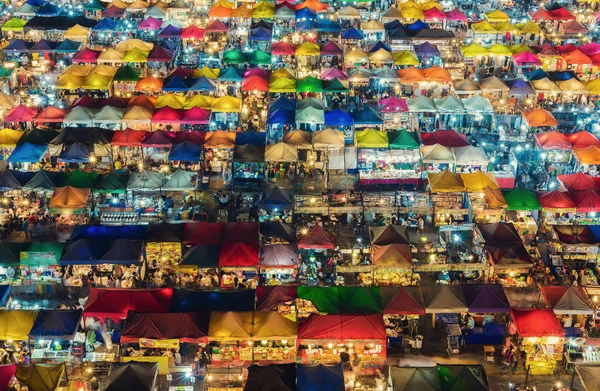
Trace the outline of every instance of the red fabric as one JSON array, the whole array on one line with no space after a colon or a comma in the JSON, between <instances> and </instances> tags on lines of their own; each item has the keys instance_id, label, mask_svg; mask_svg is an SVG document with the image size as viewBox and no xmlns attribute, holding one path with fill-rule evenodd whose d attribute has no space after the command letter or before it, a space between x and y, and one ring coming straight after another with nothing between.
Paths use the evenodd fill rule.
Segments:
<instances>
[{"instance_id":1,"label":"red fabric","mask_svg":"<svg viewBox=\"0 0 600 391\"><path fill-rule=\"evenodd\" d=\"M438 144L442 145L446 147L461 147L470 145L465 135L457 132L453 130L438 130L431 133L421 133L421 137L424 145L431 145Z\"/></svg>"},{"instance_id":2,"label":"red fabric","mask_svg":"<svg viewBox=\"0 0 600 391\"><path fill-rule=\"evenodd\" d=\"M146 134L145 130L138 130L127 128L124 130L116 131L113 136L111 141L111 145L120 146L141 146Z\"/></svg>"},{"instance_id":3,"label":"red fabric","mask_svg":"<svg viewBox=\"0 0 600 391\"><path fill-rule=\"evenodd\" d=\"M184 39L203 39L206 33L204 29L202 29L195 25L190 25L182 30L181 38Z\"/></svg>"},{"instance_id":4,"label":"red fabric","mask_svg":"<svg viewBox=\"0 0 600 391\"><path fill-rule=\"evenodd\" d=\"M8 365L0 365L0 391L6 391L10 382L13 378L16 371L16 365L14 364L10 364Z\"/></svg>"},{"instance_id":5,"label":"red fabric","mask_svg":"<svg viewBox=\"0 0 600 391\"><path fill-rule=\"evenodd\" d=\"M441 21L447 19L447 15L442 11L434 7L430 9L423 11L424 15L426 21L430 22L431 21Z\"/></svg>"},{"instance_id":6,"label":"red fabric","mask_svg":"<svg viewBox=\"0 0 600 391\"><path fill-rule=\"evenodd\" d=\"M37 114L37 109L32 108L21 104L10 111L4 118L4 122L32 122L34 118Z\"/></svg>"},{"instance_id":7,"label":"red fabric","mask_svg":"<svg viewBox=\"0 0 600 391\"><path fill-rule=\"evenodd\" d=\"M84 310L84 315L88 317L119 318L125 318L128 311L161 313L168 312L173 294L172 288L150 289L126 289L104 288L91 288Z\"/></svg>"},{"instance_id":8,"label":"red fabric","mask_svg":"<svg viewBox=\"0 0 600 391\"><path fill-rule=\"evenodd\" d=\"M385 99L380 100L379 103L381 107L381 112L383 113L387 112L391 113L404 112L408 112L409 110L405 99L397 98L399 97L392 96L392 97Z\"/></svg>"},{"instance_id":9,"label":"red fabric","mask_svg":"<svg viewBox=\"0 0 600 391\"><path fill-rule=\"evenodd\" d=\"M547 11L550 16L552 20L558 20L562 21L575 20L575 19L574 15L565 8L564 7L560 7L560 8L553 10Z\"/></svg>"},{"instance_id":10,"label":"red fabric","mask_svg":"<svg viewBox=\"0 0 600 391\"><path fill-rule=\"evenodd\" d=\"M210 245L217 245L221 243L223 227L223 223L211 223L202 222L198 223L186 223L184 226L184 244L194 246L199 244Z\"/></svg>"},{"instance_id":11,"label":"red fabric","mask_svg":"<svg viewBox=\"0 0 600 391\"><path fill-rule=\"evenodd\" d=\"M584 291L582 287L555 286L543 286L540 288L548 304L552 308L556 307L556 306L567 292L570 289L585 302L589 301L589 299Z\"/></svg>"},{"instance_id":12,"label":"red fabric","mask_svg":"<svg viewBox=\"0 0 600 391\"><path fill-rule=\"evenodd\" d=\"M573 134L566 135L567 140L570 142L573 148L584 148L593 145L600 146L600 142L596 136L586 131L581 131Z\"/></svg>"},{"instance_id":13,"label":"red fabric","mask_svg":"<svg viewBox=\"0 0 600 391\"><path fill-rule=\"evenodd\" d=\"M575 174L558 175L558 180L562 183L564 188L569 191L578 191L589 190L597 188L597 184L593 178L590 175L579 172Z\"/></svg>"},{"instance_id":14,"label":"red fabric","mask_svg":"<svg viewBox=\"0 0 600 391\"><path fill-rule=\"evenodd\" d=\"M578 49L574 51L566 53L562 53L561 55L565 61L569 64L577 64L575 65L584 64L590 64L590 66L593 62L590 58Z\"/></svg>"},{"instance_id":15,"label":"red fabric","mask_svg":"<svg viewBox=\"0 0 600 391\"><path fill-rule=\"evenodd\" d=\"M248 222L240 221L235 223L225 223L223 227L222 244L234 243L257 244L259 239L259 224L254 222Z\"/></svg>"},{"instance_id":16,"label":"red fabric","mask_svg":"<svg viewBox=\"0 0 600 391\"><path fill-rule=\"evenodd\" d=\"M65 110L52 106L48 106L39 113L34 119L34 121L42 123L57 122L61 122L66 114Z\"/></svg>"},{"instance_id":17,"label":"red fabric","mask_svg":"<svg viewBox=\"0 0 600 391\"><path fill-rule=\"evenodd\" d=\"M305 322L299 326L298 335L298 340L326 340L333 341L356 340L386 340L386 333L382 314L375 314L373 315L360 316L350 315L313 315Z\"/></svg>"},{"instance_id":18,"label":"red fabric","mask_svg":"<svg viewBox=\"0 0 600 391\"><path fill-rule=\"evenodd\" d=\"M573 209L577 207L575 203L567 192L562 192L555 190L542 194L538 194L538 199L540 204L542 208L563 209Z\"/></svg>"},{"instance_id":19,"label":"red fabric","mask_svg":"<svg viewBox=\"0 0 600 391\"><path fill-rule=\"evenodd\" d=\"M73 62L84 62L95 63L101 52L87 48L84 49L74 54L73 58Z\"/></svg>"},{"instance_id":20,"label":"red fabric","mask_svg":"<svg viewBox=\"0 0 600 391\"><path fill-rule=\"evenodd\" d=\"M199 107L194 107L185 111L181 119L181 124L207 124L210 122L211 112L210 110L203 109Z\"/></svg>"},{"instance_id":21,"label":"red fabric","mask_svg":"<svg viewBox=\"0 0 600 391\"><path fill-rule=\"evenodd\" d=\"M531 15L531 19L535 21L542 20L552 20L553 18L551 14L546 10L544 8L540 8L535 13Z\"/></svg>"},{"instance_id":22,"label":"red fabric","mask_svg":"<svg viewBox=\"0 0 600 391\"><path fill-rule=\"evenodd\" d=\"M221 246L219 257L219 267L257 267L259 262L259 248L258 244L250 245L239 243L233 244L225 244Z\"/></svg>"},{"instance_id":23,"label":"red fabric","mask_svg":"<svg viewBox=\"0 0 600 391\"><path fill-rule=\"evenodd\" d=\"M552 309L511 309L510 311L511 317L518 331L519 337L564 337L564 331L561 325Z\"/></svg>"},{"instance_id":24,"label":"red fabric","mask_svg":"<svg viewBox=\"0 0 600 391\"><path fill-rule=\"evenodd\" d=\"M179 143L188 142L192 144L199 145L203 144L205 140L206 134L205 132L193 131L179 131L173 133L173 143Z\"/></svg>"},{"instance_id":25,"label":"red fabric","mask_svg":"<svg viewBox=\"0 0 600 391\"><path fill-rule=\"evenodd\" d=\"M323 230L323 229L320 225L316 224L308 233L307 235L299 235L297 238L298 244L298 248L327 249L334 249L335 237Z\"/></svg>"},{"instance_id":26,"label":"red fabric","mask_svg":"<svg viewBox=\"0 0 600 391\"><path fill-rule=\"evenodd\" d=\"M295 55L295 46L296 45L281 41L276 43L272 46L272 54L275 55Z\"/></svg>"},{"instance_id":27,"label":"red fabric","mask_svg":"<svg viewBox=\"0 0 600 391\"><path fill-rule=\"evenodd\" d=\"M194 70L190 68L186 68L179 66L169 74L169 77L174 76L179 76L185 79L194 77L193 76Z\"/></svg>"},{"instance_id":28,"label":"red fabric","mask_svg":"<svg viewBox=\"0 0 600 391\"><path fill-rule=\"evenodd\" d=\"M265 92L269 90L269 81L259 76L254 75L244 79L242 83L242 91L261 91Z\"/></svg>"},{"instance_id":29,"label":"red fabric","mask_svg":"<svg viewBox=\"0 0 600 391\"><path fill-rule=\"evenodd\" d=\"M146 147L165 148L171 147L173 143L172 139L173 140L175 136L175 132L159 131L153 132L146 132L145 138L142 142L142 146Z\"/></svg>"},{"instance_id":30,"label":"red fabric","mask_svg":"<svg viewBox=\"0 0 600 391\"><path fill-rule=\"evenodd\" d=\"M85 93L84 95L79 98L78 98L72 103L71 107L82 106L80 107L93 108L100 108L101 104L101 103L100 99L94 98L89 95L90 94Z\"/></svg>"},{"instance_id":31,"label":"red fabric","mask_svg":"<svg viewBox=\"0 0 600 391\"><path fill-rule=\"evenodd\" d=\"M412 265L412 255L410 245L406 244L390 244L388 245L373 245L372 255L373 259L373 264L376 265L380 262L381 258L385 255L389 256L390 254L394 254L395 261L400 262L404 260Z\"/></svg>"},{"instance_id":32,"label":"red fabric","mask_svg":"<svg viewBox=\"0 0 600 391\"><path fill-rule=\"evenodd\" d=\"M594 212L600 212L600 194L598 191L591 189L593 190L574 191L570 192L572 198L577 206L577 212L585 213Z\"/></svg>"},{"instance_id":33,"label":"red fabric","mask_svg":"<svg viewBox=\"0 0 600 391\"><path fill-rule=\"evenodd\" d=\"M501 189L513 189L515 186L516 178L512 177L495 177L496 181L498 185Z\"/></svg>"},{"instance_id":34,"label":"red fabric","mask_svg":"<svg viewBox=\"0 0 600 391\"><path fill-rule=\"evenodd\" d=\"M154 112L152 118L152 122L157 123L180 123L182 118L182 111L167 106L158 109Z\"/></svg>"},{"instance_id":35,"label":"red fabric","mask_svg":"<svg viewBox=\"0 0 600 391\"><path fill-rule=\"evenodd\" d=\"M386 305L384 309L385 314L418 315L425 315L425 310L422 304L419 303L409 292L407 288L403 287L399 287L397 292L392 298Z\"/></svg>"},{"instance_id":36,"label":"red fabric","mask_svg":"<svg viewBox=\"0 0 600 391\"><path fill-rule=\"evenodd\" d=\"M140 338L144 338L160 340L169 339L176 339L181 342L196 343L204 343L208 342L208 335L209 313L139 313L130 311L127 316L120 339L121 343L138 342Z\"/></svg>"},{"instance_id":37,"label":"red fabric","mask_svg":"<svg viewBox=\"0 0 600 391\"><path fill-rule=\"evenodd\" d=\"M571 144L564 135L556 131L549 131L551 132L541 133L535 134L534 137L537 143L541 148L543 150L571 150L572 147Z\"/></svg>"},{"instance_id":38,"label":"red fabric","mask_svg":"<svg viewBox=\"0 0 600 391\"><path fill-rule=\"evenodd\" d=\"M594 234L590 229L589 226L563 225L554 225L553 228L561 243L568 244L597 244L598 240Z\"/></svg>"},{"instance_id":39,"label":"red fabric","mask_svg":"<svg viewBox=\"0 0 600 391\"><path fill-rule=\"evenodd\" d=\"M297 296L297 288L294 286L258 286L256 290L256 310L268 312L274 310L278 303L282 302L295 300Z\"/></svg>"},{"instance_id":40,"label":"red fabric","mask_svg":"<svg viewBox=\"0 0 600 391\"><path fill-rule=\"evenodd\" d=\"M222 22L219 20L213 20L206 26L205 31L208 32L227 32L228 30L227 26Z\"/></svg>"},{"instance_id":41,"label":"red fabric","mask_svg":"<svg viewBox=\"0 0 600 391\"><path fill-rule=\"evenodd\" d=\"M466 15L459 10L457 9L453 9L453 10L446 12L446 19L452 21L468 21L468 19Z\"/></svg>"}]
</instances>

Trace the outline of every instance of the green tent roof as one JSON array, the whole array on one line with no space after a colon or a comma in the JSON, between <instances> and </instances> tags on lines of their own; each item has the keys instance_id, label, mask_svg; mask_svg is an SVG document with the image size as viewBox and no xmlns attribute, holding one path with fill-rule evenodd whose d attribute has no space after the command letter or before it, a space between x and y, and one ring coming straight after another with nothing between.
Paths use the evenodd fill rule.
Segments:
<instances>
[{"instance_id":1,"label":"green tent roof","mask_svg":"<svg viewBox=\"0 0 600 391\"><path fill-rule=\"evenodd\" d=\"M0 242L0 265L5 266L16 266L20 265L20 252L27 248L27 243Z\"/></svg>"},{"instance_id":2,"label":"green tent roof","mask_svg":"<svg viewBox=\"0 0 600 391\"><path fill-rule=\"evenodd\" d=\"M270 64L271 62L271 54L258 49L248 55L248 62L251 64Z\"/></svg>"},{"instance_id":3,"label":"green tent roof","mask_svg":"<svg viewBox=\"0 0 600 391\"><path fill-rule=\"evenodd\" d=\"M1 30L6 32L11 31L23 31L24 27L27 22L28 21L17 18L12 18L2 25Z\"/></svg>"},{"instance_id":4,"label":"green tent roof","mask_svg":"<svg viewBox=\"0 0 600 391\"><path fill-rule=\"evenodd\" d=\"M418 149L419 145L418 138L415 132L409 132L403 129L403 130L388 133L389 145L390 149Z\"/></svg>"},{"instance_id":5,"label":"green tent roof","mask_svg":"<svg viewBox=\"0 0 600 391\"><path fill-rule=\"evenodd\" d=\"M505 200L508 205L507 210L541 210L542 208L535 193L527 190L521 187L514 190L504 190L503 193Z\"/></svg>"},{"instance_id":6,"label":"green tent roof","mask_svg":"<svg viewBox=\"0 0 600 391\"><path fill-rule=\"evenodd\" d=\"M306 300L311 301L319 312L330 314L338 314L339 300L338 287L315 287L297 286L297 297Z\"/></svg>"},{"instance_id":7,"label":"green tent roof","mask_svg":"<svg viewBox=\"0 0 600 391\"><path fill-rule=\"evenodd\" d=\"M0 66L0 77L4 78L8 77L12 74L12 70L10 69L5 68L4 66Z\"/></svg>"},{"instance_id":8,"label":"green tent roof","mask_svg":"<svg viewBox=\"0 0 600 391\"><path fill-rule=\"evenodd\" d=\"M348 92L349 88L348 81L343 81L337 78L335 78L325 83L325 85L323 89L324 92L334 93L343 92Z\"/></svg>"},{"instance_id":9,"label":"green tent roof","mask_svg":"<svg viewBox=\"0 0 600 391\"><path fill-rule=\"evenodd\" d=\"M233 50L226 51L223 53L222 60L223 63L236 64L240 64L245 62L246 60L245 54L235 49L231 49Z\"/></svg>"},{"instance_id":10,"label":"green tent roof","mask_svg":"<svg viewBox=\"0 0 600 391\"><path fill-rule=\"evenodd\" d=\"M135 68L129 65L119 68L113 77L113 81L138 81L140 77L141 70Z\"/></svg>"},{"instance_id":11,"label":"green tent roof","mask_svg":"<svg viewBox=\"0 0 600 391\"><path fill-rule=\"evenodd\" d=\"M322 82L321 80L311 76L309 76L298 80L297 85L297 92L313 92L315 93L323 91Z\"/></svg>"},{"instance_id":12,"label":"green tent roof","mask_svg":"<svg viewBox=\"0 0 600 391\"><path fill-rule=\"evenodd\" d=\"M126 185L130 176L125 174L119 175L111 172L101 177L101 178L98 182L93 188L94 191L103 191L113 193L121 193L126 191Z\"/></svg>"},{"instance_id":13,"label":"green tent roof","mask_svg":"<svg viewBox=\"0 0 600 391\"><path fill-rule=\"evenodd\" d=\"M333 314L369 314L380 313L383 311L380 293L378 287L303 287L299 286L297 289L297 297L306 300L311 301L318 311L322 313Z\"/></svg>"},{"instance_id":14,"label":"green tent roof","mask_svg":"<svg viewBox=\"0 0 600 391\"><path fill-rule=\"evenodd\" d=\"M48 242L31 242L20 252L25 253L24 256L20 257L20 264L24 266L35 267L45 267L57 265L66 243ZM35 253L49 253L54 255L54 257L44 257Z\"/></svg>"},{"instance_id":15,"label":"green tent roof","mask_svg":"<svg viewBox=\"0 0 600 391\"><path fill-rule=\"evenodd\" d=\"M91 0L91 1L87 3L84 7L84 10L89 11L99 11L97 10L103 11L105 8L99 1L95 0Z\"/></svg>"},{"instance_id":16,"label":"green tent roof","mask_svg":"<svg viewBox=\"0 0 600 391\"><path fill-rule=\"evenodd\" d=\"M80 170L75 170L68 175L65 182L64 186L70 186L76 188L92 188L98 177L100 173L96 172L84 172Z\"/></svg>"}]
</instances>

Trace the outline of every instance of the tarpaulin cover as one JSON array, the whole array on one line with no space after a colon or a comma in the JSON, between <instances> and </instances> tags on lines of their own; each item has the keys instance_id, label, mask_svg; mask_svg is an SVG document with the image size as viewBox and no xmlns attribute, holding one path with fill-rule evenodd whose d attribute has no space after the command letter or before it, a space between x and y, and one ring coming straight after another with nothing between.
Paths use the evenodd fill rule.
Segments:
<instances>
[{"instance_id":1,"label":"tarpaulin cover","mask_svg":"<svg viewBox=\"0 0 600 391\"><path fill-rule=\"evenodd\" d=\"M504 287L505 292L509 301L511 308L531 308L546 307L546 303L541 293L537 287Z\"/></svg>"},{"instance_id":2,"label":"tarpaulin cover","mask_svg":"<svg viewBox=\"0 0 600 391\"><path fill-rule=\"evenodd\" d=\"M140 312L155 312L157 313L168 312L173 294L172 288L150 289L128 289L106 288L91 288L89 296L84 308L84 315L87 317L104 317L125 318L129 310Z\"/></svg>"},{"instance_id":3,"label":"tarpaulin cover","mask_svg":"<svg viewBox=\"0 0 600 391\"><path fill-rule=\"evenodd\" d=\"M404 244L392 244L388 245L372 245L373 263L377 268L399 268L403 269L410 268L412 264L412 258L410 245Z\"/></svg>"},{"instance_id":4,"label":"tarpaulin cover","mask_svg":"<svg viewBox=\"0 0 600 391\"><path fill-rule=\"evenodd\" d=\"M145 237L147 232L148 226L144 225L116 226L94 225L78 225L74 227L69 240L86 239L95 239L116 240L120 239L131 240L143 240Z\"/></svg>"},{"instance_id":5,"label":"tarpaulin cover","mask_svg":"<svg viewBox=\"0 0 600 391\"><path fill-rule=\"evenodd\" d=\"M107 264L127 264L125 265L137 264L141 258L144 243L140 240L128 240L120 239L112 241L103 239L99 240L81 239L73 241L69 241L65 247L59 261L59 265L93 265L106 263Z\"/></svg>"},{"instance_id":6,"label":"tarpaulin cover","mask_svg":"<svg viewBox=\"0 0 600 391\"><path fill-rule=\"evenodd\" d=\"M325 390L330 391L345 391L344 374L342 364L340 363L335 365L313 364L297 364L297 387L298 391L321 391Z\"/></svg>"},{"instance_id":7,"label":"tarpaulin cover","mask_svg":"<svg viewBox=\"0 0 600 391\"><path fill-rule=\"evenodd\" d=\"M522 243L507 243L505 244L486 244L485 247L491 257L491 262L496 268L503 267L527 267L532 265L532 258Z\"/></svg>"},{"instance_id":8,"label":"tarpaulin cover","mask_svg":"<svg viewBox=\"0 0 600 391\"><path fill-rule=\"evenodd\" d=\"M477 227L480 232L486 243L521 243L522 240L513 224L511 223L506 223L498 222L496 223L483 223L477 224Z\"/></svg>"},{"instance_id":9,"label":"tarpaulin cover","mask_svg":"<svg viewBox=\"0 0 600 391\"><path fill-rule=\"evenodd\" d=\"M269 312L254 312L252 336L253 340L270 340L293 339L297 338L297 323L293 320L289 319L283 315L275 311Z\"/></svg>"},{"instance_id":10,"label":"tarpaulin cover","mask_svg":"<svg viewBox=\"0 0 600 391\"><path fill-rule=\"evenodd\" d=\"M594 212L600 212L600 194L597 190L591 189L590 190L574 191L570 193L574 202L577 206L577 212L585 213Z\"/></svg>"},{"instance_id":11,"label":"tarpaulin cover","mask_svg":"<svg viewBox=\"0 0 600 391\"><path fill-rule=\"evenodd\" d=\"M225 244L221 246L219 257L219 267L254 267L258 266L259 260L258 253L259 249L257 244L253 245L238 243L234 243L230 244Z\"/></svg>"},{"instance_id":12,"label":"tarpaulin cover","mask_svg":"<svg viewBox=\"0 0 600 391\"><path fill-rule=\"evenodd\" d=\"M245 145L264 146L266 143L266 132L244 131L246 132L240 132L236 133L236 138L235 143L240 146ZM263 153L263 161L264 159L264 151Z\"/></svg>"},{"instance_id":13,"label":"tarpaulin cover","mask_svg":"<svg viewBox=\"0 0 600 391\"><path fill-rule=\"evenodd\" d=\"M221 244L242 243L251 245L258 244L259 236L259 224L255 222L238 221L234 223L224 223Z\"/></svg>"},{"instance_id":14,"label":"tarpaulin cover","mask_svg":"<svg viewBox=\"0 0 600 391\"><path fill-rule=\"evenodd\" d=\"M596 189L598 185L594 179L589 174L585 174L581 172L578 172L574 174L566 174L557 176L558 180L567 191L580 191Z\"/></svg>"},{"instance_id":15,"label":"tarpaulin cover","mask_svg":"<svg viewBox=\"0 0 600 391\"><path fill-rule=\"evenodd\" d=\"M293 362L288 364L271 364L266 366L252 365L248 368L248 377L243 391L296 391L296 366Z\"/></svg>"},{"instance_id":16,"label":"tarpaulin cover","mask_svg":"<svg viewBox=\"0 0 600 391\"><path fill-rule=\"evenodd\" d=\"M436 367L389 367L389 377L391 381L393 391L411 391L415 390L424 391L441 391L441 388Z\"/></svg>"},{"instance_id":17,"label":"tarpaulin cover","mask_svg":"<svg viewBox=\"0 0 600 391\"><path fill-rule=\"evenodd\" d=\"M339 287L319 287L297 286L297 297L311 302L320 313L335 314L339 313L339 295L338 291Z\"/></svg>"},{"instance_id":18,"label":"tarpaulin cover","mask_svg":"<svg viewBox=\"0 0 600 391\"><path fill-rule=\"evenodd\" d=\"M15 375L16 379L21 383L27 386L30 391L55 391L60 383L65 371L65 363L61 364L22 364L18 365Z\"/></svg>"},{"instance_id":19,"label":"tarpaulin cover","mask_svg":"<svg viewBox=\"0 0 600 391\"><path fill-rule=\"evenodd\" d=\"M214 311L210 313L209 334L209 339L225 341L230 340L252 340L253 318L254 313L252 311L238 312L224 312Z\"/></svg>"},{"instance_id":20,"label":"tarpaulin cover","mask_svg":"<svg viewBox=\"0 0 600 391\"><path fill-rule=\"evenodd\" d=\"M279 303L292 301L296 299L297 295L297 290L295 286L258 286L256 290L256 311L274 311Z\"/></svg>"},{"instance_id":21,"label":"tarpaulin cover","mask_svg":"<svg viewBox=\"0 0 600 391\"><path fill-rule=\"evenodd\" d=\"M470 145L465 135L461 133L458 133L453 130L439 130L429 133L422 133L421 135L424 145L430 145L439 144L448 147L462 147Z\"/></svg>"},{"instance_id":22,"label":"tarpaulin cover","mask_svg":"<svg viewBox=\"0 0 600 391\"><path fill-rule=\"evenodd\" d=\"M29 341L29 334L36 318L38 312L23 310L0 310L0 340L3 341L9 340L20 341Z\"/></svg>"},{"instance_id":23,"label":"tarpaulin cover","mask_svg":"<svg viewBox=\"0 0 600 391\"><path fill-rule=\"evenodd\" d=\"M273 222L264 222L260 223L260 235L266 237L277 239L279 239L283 242L292 243L296 241L296 234L294 229L289 225L280 221Z\"/></svg>"},{"instance_id":24,"label":"tarpaulin cover","mask_svg":"<svg viewBox=\"0 0 600 391\"><path fill-rule=\"evenodd\" d=\"M183 239L183 243L186 245L190 245L194 246L199 244L210 245L220 245L223 234L223 223L215 223L199 222L197 223L188 223L184 224Z\"/></svg>"},{"instance_id":25,"label":"tarpaulin cover","mask_svg":"<svg viewBox=\"0 0 600 391\"><path fill-rule=\"evenodd\" d=\"M380 287L379 290L383 307L383 312L386 314L421 315L425 314L424 300L420 290L418 287Z\"/></svg>"},{"instance_id":26,"label":"tarpaulin cover","mask_svg":"<svg viewBox=\"0 0 600 391\"><path fill-rule=\"evenodd\" d=\"M455 365L447 364L445 365L437 364L438 379L439 378L442 391L459 391L463 390L476 391L487 391L490 389L486 373L483 365Z\"/></svg>"},{"instance_id":27,"label":"tarpaulin cover","mask_svg":"<svg viewBox=\"0 0 600 391\"><path fill-rule=\"evenodd\" d=\"M382 309L381 299L378 287L303 287L299 286L297 289L297 297L312 302L319 312L330 314L368 314L381 313Z\"/></svg>"},{"instance_id":28,"label":"tarpaulin cover","mask_svg":"<svg viewBox=\"0 0 600 391\"><path fill-rule=\"evenodd\" d=\"M541 206L539 202L536 194L524 188L520 187L518 189L512 190L503 191L503 195L508 205L507 210L541 210Z\"/></svg>"},{"instance_id":29,"label":"tarpaulin cover","mask_svg":"<svg viewBox=\"0 0 600 391\"><path fill-rule=\"evenodd\" d=\"M29 339L58 339L71 340L77 331L83 313L81 309L75 310L50 310L40 309L38 313L32 328L29 334Z\"/></svg>"},{"instance_id":30,"label":"tarpaulin cover","mask_svg":"<svg viewBox=\"0 0 600 391\"><path fill-rule=\"evenodd\" d=\"M298 337L299 340L324 340L335 341L358 340L386 340L386 333L382 314L374 314L372 315L311 315L308 320L303 323L299 326Z\"/></svg>"},{"instance_id":31,"label":"tarpaulin cover","mask_svg":"<svg viewBox=\"0 0 600 391\"><path fill-rule=\"evenodd\" d=\"M308 249L334 249L335 245L335 236L330 234L324 230L321 226L317 224L310 229L306 235L301 234L297 236L298 247Z\"/></svg>"},{"instance_id":32,"label":"tarpaulin cover","mask_svg":"<svg viewBox=\"0 0 600 391\"><path fill-rule=\"evenodd\" d=\"M253 311L255 302L255 290L227 291L200 291L177 289L171 304L170 312L192 312L215 311Z\"/></svg>"},{"instance_id":33,"label":"tarpaulin cover","mask_svg":"<svg viewBox=\"0 0 600 391\"><path fill-rule=\"evenodd\" d=\"M81 209L85 208L90 191L90 189L79 189L69 186L58 188L57 187L51 199L49 204L50 208L57 209Z\"/></svg>"},{"instance_id":34,"label":"tarpaulin cover","mask_svg":"<svg viewBox=\"0 0 600 391\"><path fill-rule=\"evenodd\" d=\"M126 318L121 335L121 343L136 342L141 338L145 338L158 340L171 339L176 339L181 342L196 343L205 343L209 340L207 339L210 312L164 313L138 313L133 311L129 311Z\"/></svg>"},{"instance_id":35,"label":"tarpaulin cover","mask_svg":"<svg viewBox=\"0 0 600 391\"><path fill-rule=\"evenodd\" d=\"M543 209L576 209L576 205L568 192L562 192L558 190L554 190L549 192L539 194L539 202Z\"/></svg>"},{"instance_id":36,"label":"tarpaulin cover","mask_svg":"<svg viewBox=\"0 0 600 391\"><path fill-rule=\"evenodd\" d=\"M510 308L508 300L502 286L498 284L461 284L460 286L466 301L469 311L477 313L502 312L508 312Z\"/></svg>"},{"instance_id":37,"label":"tarpaulin cover","mask_svg":"<svg viewBox=\"0 0 600 391\"><path fill-rule=\"evenodd\" d=\"M144 171L132 174L131 174L128 180L127 184L127 188L131 190L156 190L160 188L163 184L164 177L163 173L150 171Z\"/></svg>"},{"instance_id":38,"label":"tarpaulin cover","mask_svg":"<svg viewBox=\"0 0 600 391\"><path fill-rule=\"evenodd\" d=\"M579 244L583 245L587 244L596 245L599 241L591 227L595 226L583 225L554 225L553 227L556 234L560 242L566 244Z\"/></svg>"},{"instance_id":39,"label":"tarpaulin cover","mask_svg":"<svg viewBox=\"0 0 600 391\"><path fill-rule=\"evenodd\" d=\"M394 244L410 244L405 227L398 225L386 225L388 226L379 227L373 226L369 227L369 231L372 245L380 245L382 246Z\"/></svg>"},{"instance_id":40,"label":"tarpaulin cover","mask_svg":"<svg viewBox=\"0 0 600 391\"><path fill-rule=\"evenodd\" d=\"M565 333L553 310L551 309L513 309L510 310L511 317L517 329L520 338L531 337L564 337Z\"/></svg>"},{"instance_id":41,"label":"tarpaulin cover","mask_svg":"<svg viewBox=\"0 0 600 391\"><path fill-rule=\"evenodd\" d=\"M534 137L538 146L543 150L562 150L567 151L572 149L571 143L567 139L564 134L560 133L556 131L549 131L551 132L541 133L535 134Z\"/></svg>"},{"instance_id":42,"label":"tarpaulin cover","mask_svg":"<svg viewBox=\"0 0 600 391\"><path fill-rule=\"evenodd\" d=\"M426 306L426 313L463 313L468 311L466 300L460 286L456 285L442 285L440 286L430 286L422 287L422 291Z\"/></svg>"},{"instance_id":43,"label":"tarpaulin cover","mask_svg":"<svg viewBox=\"0 0 600 391\"><path fill-rule=\"evenodd\" d=\"M460 174L449 172L451 171L443 171L438 173L428 173L428 179L431 191L432 193L439 192L448 193L459 192L463 192L467 190Z\"/></svg>"},{"instance_id":44,"label":"tarpaulin cover","mask_svg":"<svg viewBox=\"0 0 600 391\"><path fill-rule=\"evenodd\" d=\"M182 143L172 145L168 158L169 161L177 161L196 162L200 160L200 156L202 152L202 146L190 143L186 141Z\"/></svg>"},{"instance_id":45,"label":"tarpaulin cover","mask_svg":"<svg viewBox=\"0 0 600 391\"><path fill-rule=\"evenodd\" d=\"M158 373L158 363L142 362L131 362L123 363L113 362L110 367L105 386L104 391L151 391L155 389L156 381Z\"/></svg>"},{"instance_id":46,"label":"tarpaulin cover","mask_svg":"<svg viewBox=\"0 0 600 391\"><path fill-rule=\"evenodd\" d=\"M149 224L146 239L147 242L181 242L184 237L184 224L176 224L160 223L158 224Z\"/></svg>"},{"instance_id":47,"label":"tarpaulin cover","mask_svg":"<svg viewBox=\"0 0 600 391\"><path fill-rule=\"evenodd\" d=\"M300 266L299 265L298 247L294 244L275 244L273 245L261 246L260 267L292 268Z\"/></svg>"},{"instance_id":48,"label":"tarpaulin cover","mask_svg":"<svg viewBox=\"0 0 600 391\"><path fill-rule=\"evenodd\" d=\"M575 369L584 388L588 391L594 391L600 389L600 365L594 364L575 364Z\"/></svg>"},{"instance_id":49,"label":"tarpaulin cover","mask_svg":"<svg viewBox=\"0 0 600 391\"><path fill-rule=\"evenodd\" d=\"M26 142L16 146L16 147L11 154L8 159L9 162L32 163L41 161L42 158L48 149L47 145L38 145Z\"/></svg>"},{"instance_id":50,"label":"tarpaulin cover","mask_svg":"<svg viewBox=\"0 0 600 391\"><path fill-rule=\"evenodd\" d=\"M330 111L325 111L324 116L325 126L351 126L354 124L354 120L351 114L343 110L339 109L337 109Z\"/></svg>"},{"instance_id":51,"label":"tarpaulin cover","mask_svg":"<svg viewBox=\"0 0 600 391\"><path fill-rule=\"evenodd\" d=\"M218 268L218 264L220 249L220 245L210 244L207 245L203 244L199 244L186 250L185 250L180 263L178 264L181 266L196 266L201 269L212 268Z\"/></svg>"},{"instance_id":52,"label":"tarpaulin cover","mask_svg":"<svg viewBox=\"0 0 600 391\"><path fill-rule=\"evenodd\" d=\"M540 289L544 296L546 301L556 314L581 314L586 315L594 313L594 306L589 297L582 287L562 286L542 286Z\"/></svg>"},{"instance_id":53,"label":"tarpaulin cover","mask_svg":"<svg viewBox=\"0 0 600 391\"><path fill-rule=\"evenodd\" d=\"M600 147L595 145L591 145L584 148L573 148L573 153L576 158L579 162L581 164L587 165L591 165L600 164Z\"/></svg>"}]
</instances>

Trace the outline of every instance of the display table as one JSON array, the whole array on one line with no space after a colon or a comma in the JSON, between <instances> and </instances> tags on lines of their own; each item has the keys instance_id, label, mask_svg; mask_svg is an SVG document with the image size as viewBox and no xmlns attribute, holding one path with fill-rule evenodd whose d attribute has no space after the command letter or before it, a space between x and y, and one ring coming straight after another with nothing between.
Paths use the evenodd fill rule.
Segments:
<instances>
[{"instance_id":1,"label":"display table","mask_svg":"<svg viewBox=\"0 0 600 391\"><path fill-rule=\"evenodd\" d=\"M411 185L417 187L419 183L419 178L390 178L388 179L360 179L359 182L360 185L388 185L392 184L403 185Z\"/></svg>"}]
</instances>

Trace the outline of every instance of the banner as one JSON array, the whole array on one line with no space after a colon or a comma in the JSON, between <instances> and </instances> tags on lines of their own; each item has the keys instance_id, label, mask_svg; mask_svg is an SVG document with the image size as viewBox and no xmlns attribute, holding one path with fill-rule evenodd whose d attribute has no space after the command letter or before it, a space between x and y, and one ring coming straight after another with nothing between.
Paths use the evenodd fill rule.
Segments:
<instances>
[{"instance_id":1,"label":"banner","mask_svg":"<svg viewBox=\"0 0 600 391\"><path fill-rule=\"evenodd\" d=\"M140 338L139 342L140 348L150 348L171 349L175 349L179 348L179 340L177 339L155 340L155 339Z\"/></svg>"}]
</instances>

